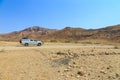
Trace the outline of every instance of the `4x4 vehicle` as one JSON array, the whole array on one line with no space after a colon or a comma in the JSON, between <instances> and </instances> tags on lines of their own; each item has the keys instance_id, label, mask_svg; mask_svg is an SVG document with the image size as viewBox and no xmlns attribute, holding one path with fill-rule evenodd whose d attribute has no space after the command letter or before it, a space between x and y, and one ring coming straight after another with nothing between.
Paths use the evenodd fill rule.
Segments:
<instances>
[{"instance_id":1,"label":"4x4 vehicle","mask_svg":"<svg viewBox=\"0 0 120 80\"><path fill-rule=\"evenodd\" d=\"M26 46L32 45L36 45L39 46L43 45L43 42L41 41L36 40L27 38L22 38L20 41L20 43Z\"/></svg>"}]
</instances>

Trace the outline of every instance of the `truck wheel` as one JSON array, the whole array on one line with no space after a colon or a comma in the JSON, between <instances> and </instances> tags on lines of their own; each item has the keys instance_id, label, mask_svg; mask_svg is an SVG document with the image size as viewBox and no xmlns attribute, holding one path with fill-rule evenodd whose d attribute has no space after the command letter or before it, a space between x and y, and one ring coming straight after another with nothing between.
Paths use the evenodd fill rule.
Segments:
<instances>
[{"instance_id":1,"label":"truck wheel","mask_svg":"<svg viewBox=\"0 0 120 80\"><path fill-rule=\"evenodd\" d=\"M26 43L25 42L25 46L28 46L30 44Z\"/></svg>"},{"instance_id":2,"label":"truck wheel","mask_svg":"<svg viewBox=\"0 0 120 80\"><path fill-rule=\"evenodd\" d=\"M41 46L41 43L38 43L37 46Z\"/></svg>"}]
</instances>

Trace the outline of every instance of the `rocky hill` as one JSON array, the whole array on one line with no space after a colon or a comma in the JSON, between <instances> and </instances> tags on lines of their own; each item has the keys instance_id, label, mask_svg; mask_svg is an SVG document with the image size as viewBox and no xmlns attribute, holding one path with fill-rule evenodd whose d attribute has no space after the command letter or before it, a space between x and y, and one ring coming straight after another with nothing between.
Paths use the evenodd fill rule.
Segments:
<instances>
[{"instance_id":1,"label":"rocky hill","mask_svg":"<svg viewBox=\"0 0 120 80\"><path fill-rule=\"evenodd\" d=\"M33 38L42 40L47 41L55 42L60 41L73 41L88 40L104 40L116 42L120 42L120 25L116 25L112 26L109 26L104 28L96 29L87 29L77 28L67 27L61 30L50 29L44 28L37 26L30 27L26 29L19 31L6 34L4 34L0 35L0 39L3 40L14 41L18 41L20 38L25 37Z\"/></svg>"},{"instance_id":2,"label":"rocky hill","mask_svg":"<svg viewBox=\"0 0 120 80\"><path fill-rule=\"evenodd\" d=\"M52 33L56 31L55 29L50 29L44 28L37 26L32 26L34 27L30 27L20 31L17 31L5 34L1 34L0 36L1 40L13 41L17 41L21 39L22 37L26 37L31 38L39 39L44 36L48 34Z\"/></svg>"},{"instance_id":3,"label":"rocky hill","mask_svg":"<svg viewBox=\"0 0 120 80\"><path fill-rule=\"evenodd\" d=\"M51 37L55 40L59 40L72 41L87 40L92 40L90 39L99 40L104 40L116 42L120 42L120 25L116 25L114 26L110 26L105 28L97 29L90 29L86 30L88 29L74 28L68 27L61 30L57 31L56 32L49 35Z\"/></svg>"}]
</instances>

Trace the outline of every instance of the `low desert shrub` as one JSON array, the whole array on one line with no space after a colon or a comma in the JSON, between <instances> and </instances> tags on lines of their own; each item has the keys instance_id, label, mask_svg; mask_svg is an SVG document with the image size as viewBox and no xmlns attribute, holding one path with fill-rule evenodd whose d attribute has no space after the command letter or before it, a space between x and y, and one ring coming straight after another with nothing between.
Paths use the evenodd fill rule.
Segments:
<instances>
[{"instance_id":1,"label":"low desert shrub","mask_svg":"<svg viewBox=\"0 0 120 80\"><path fill-rule=\"evenodd\" d=\"M3 49L1 49L0 52L1 53L5 52L5 50Z\"/></svg>"},{"instance_id":2,"label":"low desert shrub","mask_svg":"<svg viewBox=\"0 0 120 80\"><path fill-rule=\"evenodd\" d=\"M50 42L57 42L57 40L50 40Z\"/></svg>"},{"instance_id":3,"label":"low desert shrub","mask_svg":"<svg viewBox=\"0 0 120 80\"><path fill-rule=\"evenodd\" d=\"M64 42L66 43L70 43L72 41L68 40L66 41Z\"/></svg>"},{"instance_id":4,"label":"low desert shrub","mask_svg":"<svg viewBox=\"0 0 120 80\"><path fill-rule=\"evenodd\" d=\"M114 49L119 49L119 47L118 46L114 46Z\"/></svg>"},{"instance_id":5,"label":"low desert shrub","mask_svg":"<svg viewBox=\"0 0 120 80\"><path fill-rule=\"evenodd\" d=\"M55 54L59 55L65 55L67 53L60 52L60 51Z\"/></svg>"}]
</instances>

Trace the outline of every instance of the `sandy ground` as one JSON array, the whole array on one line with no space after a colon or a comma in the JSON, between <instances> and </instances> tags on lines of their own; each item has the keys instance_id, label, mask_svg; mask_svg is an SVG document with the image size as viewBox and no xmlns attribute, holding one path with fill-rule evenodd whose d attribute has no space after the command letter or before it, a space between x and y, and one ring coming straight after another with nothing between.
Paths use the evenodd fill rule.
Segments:
<instances>
[{"instance_id":1,"label":"sandy ground","mask_svg":"<svg viewBox=\"0 0 120 80\"><path fill-rule=\"evenodd\" d=\"M33 46L25 47L18 44L20 43L8 42L0 42L0 80L120 80L120 48L118 49L117 50L114 46L106 45L94 45L90 44L88 45L84 44L66 43L46 43L42 46L41 47Z\"/></svg>"}]
</instances>

